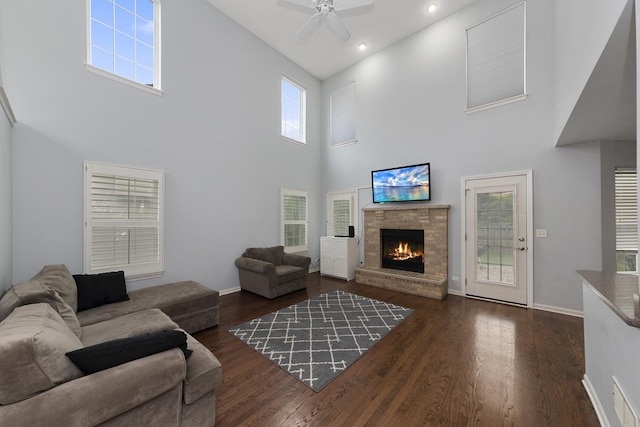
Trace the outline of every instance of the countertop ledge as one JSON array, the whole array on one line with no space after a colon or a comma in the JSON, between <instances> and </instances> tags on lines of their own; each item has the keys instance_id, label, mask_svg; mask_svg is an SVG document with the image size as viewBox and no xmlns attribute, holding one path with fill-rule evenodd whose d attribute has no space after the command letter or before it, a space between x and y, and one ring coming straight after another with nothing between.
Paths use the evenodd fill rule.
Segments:
<instances>
[{"instance_id":1,"label":"countertop ledge","mask_svg":"<svg viewBox=\"0 0 640 427\"><path fill-rule=\"evenodd\" d=\"M637 295L639 293L638 276L634 274L625 274L586 270L578 270L577 273L582 278L584 283L590 287L598 297L614 311L624 322L633 327L640 328L640 318L636 315Z\"/></svg>"}]
</instances>

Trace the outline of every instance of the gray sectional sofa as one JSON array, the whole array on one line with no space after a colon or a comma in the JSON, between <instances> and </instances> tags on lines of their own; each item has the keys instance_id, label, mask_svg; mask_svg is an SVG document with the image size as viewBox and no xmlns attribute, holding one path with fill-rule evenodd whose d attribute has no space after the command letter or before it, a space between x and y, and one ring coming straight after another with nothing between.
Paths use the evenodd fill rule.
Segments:
<instances>
[{"instance_id":1,"label":"gray sectional sofa","mask_svg":"<svg viewBox=\"0 0 640 427\"><path fill-rule=\"evenodd\" d=\"M77 291L74 279L64 265L47 266L29 281L15 285L0 298L0 426L211 426L215 424L215 390L222 384L221 365L212 353L189 334L218 324L218 293L196 282L180 282L128 292L129 300L104 305L77 312ZM118 343L119 356L131 350L129 340L173 330L187 331L182 333L171 332L186 340L186 348L174 347L92 373L85 373L65 355L80 349L89 350Z\"/></svg>"}]
</instances>

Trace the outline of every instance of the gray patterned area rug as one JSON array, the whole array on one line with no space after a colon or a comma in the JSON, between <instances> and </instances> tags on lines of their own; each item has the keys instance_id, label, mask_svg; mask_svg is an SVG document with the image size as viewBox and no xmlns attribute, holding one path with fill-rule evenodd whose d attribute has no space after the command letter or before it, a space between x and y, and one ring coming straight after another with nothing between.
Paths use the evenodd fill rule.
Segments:
<instances>
[{"instance_id":1,"label":"gray patterned area rug","mask_svg":"<svg viewBox=\"0 0 640 427\"><path fill-rule=\"evenodd\" d=\"M411 314L413 310L338 290L334 290L251 321L230 329L229 332L280 366L315 391L319 391L348 367L398 324Z\"/></svg>"}]
</instances>

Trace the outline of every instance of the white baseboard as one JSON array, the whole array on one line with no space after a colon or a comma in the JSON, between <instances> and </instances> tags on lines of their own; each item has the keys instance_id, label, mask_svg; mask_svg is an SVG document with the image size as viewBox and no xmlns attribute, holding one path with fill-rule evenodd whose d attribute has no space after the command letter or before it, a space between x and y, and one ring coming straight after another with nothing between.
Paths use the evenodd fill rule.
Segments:
<instances>
[{"instance_id":1,"label":"white baseboard","mask_svg":"<svg viewBox=\"0 0 640 427\"><path fill-rule=\"evenodd\" d=\"M240 290L242 289L238 286L236 287L230 288L222 290L219 291L219 295L221 296L230 294L238 292L242 291Z\"/></svg>"},{"instance_id":2,"label":"white baseboard","mask_svg":"<svg viewBox=\"0 0 640 427\"><path fill-rule=\"evenodd\" d=\"M460 290L452 289L448 289L448 294L459 296L465 296L463 292Z\"/></svg>"},{"instance_id":3,"label":"white baseboard","mask_svg":"<svg viewBox=\"0 0 640 427\"><path fill-rule=\"evenodd\" d=\"M581 311L552 306L541 304L534 304L533 307L534 309L562 314L577 317L583 318L583 312Z\"/></svg>"},{"instance_id":4,"label":"white baseboard","mask_svg":"<svg viewBox=\"0 0 640 427\"><path fill-rule=\"evenodd\" d=\"M601 426L604 427L610 427L606 414L603 407L593 386L588 376L585 374L582 381L584 387L590 399L595 411Z\"/></svg>"}]
</instances>

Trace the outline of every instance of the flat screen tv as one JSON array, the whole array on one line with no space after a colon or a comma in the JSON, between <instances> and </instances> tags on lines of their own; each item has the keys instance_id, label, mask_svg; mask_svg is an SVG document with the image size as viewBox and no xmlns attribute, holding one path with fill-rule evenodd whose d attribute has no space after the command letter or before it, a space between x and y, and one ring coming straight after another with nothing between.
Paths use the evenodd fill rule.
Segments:
<instances>
[{"instance_id":1,"label":"flat screen tv","mask_svg":"<svg viewBox=\"0 0 640 427\"><path fill-rule=\"evenodd\" d=\"M430 163L424 163L420 164L372 171L373 203L427 201L431 200L430 181Z\"/></svg>"}]
</instances>

